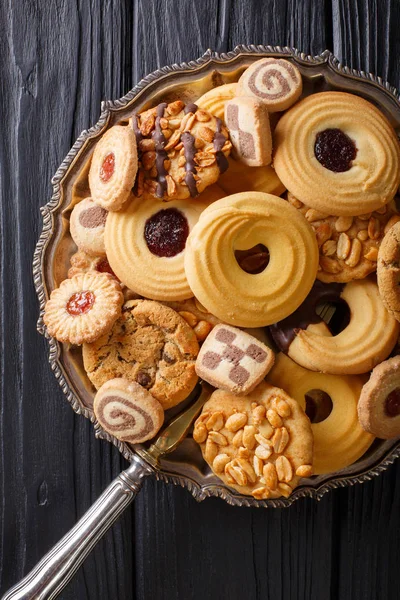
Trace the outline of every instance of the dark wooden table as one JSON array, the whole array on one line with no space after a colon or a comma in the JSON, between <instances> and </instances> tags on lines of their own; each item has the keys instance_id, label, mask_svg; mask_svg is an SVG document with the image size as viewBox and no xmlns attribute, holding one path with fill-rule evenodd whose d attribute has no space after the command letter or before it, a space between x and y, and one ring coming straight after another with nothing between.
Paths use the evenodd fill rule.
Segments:
<instances>
[{"instance_id":1,"label":"dark wooden table","mask_svg":"<svg viewBox=\"0 0 400 600\"><path fill-rule=\"evenodd\" d=\"M22 577L83 513L126 464L112 445L96 440L89 422L75 415L65 400L47 363L47 343L34 330L38 309L31 274L32 253L41 227L39 209L49 198L51 177L80 132L98 120L101 99L120 97L147 73L163 65L196 58L207 49L226 51L243 42L293 46L314 55L329 47L344 64L376 74L400 87L400 0L191 0L3 0L0 4L0 85L1 297L0 510L0 587L2 591ZM288 510L232 508L216 498L199 504L184 490L147 480L141 495L102 541L61 596L62 600L209 599L357 600L398 598L400 585L400 461L374 481L325 495L321 501L301 500Z\"/></svg>"}]
</instances>

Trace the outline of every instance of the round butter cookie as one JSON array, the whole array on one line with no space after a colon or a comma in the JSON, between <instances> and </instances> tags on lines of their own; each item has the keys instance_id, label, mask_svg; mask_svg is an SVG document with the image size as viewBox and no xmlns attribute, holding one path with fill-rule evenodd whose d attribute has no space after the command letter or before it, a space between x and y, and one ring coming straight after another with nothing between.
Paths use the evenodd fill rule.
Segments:
<instances>
[{"instance_id":1,"label":"round butter cookie","mask_svg":"<svg viewBox=\"0 0 400 600\"><path fill-rule=\"evenodd\" d=\"M226 173L222 174L218 181L218 186L223 189L226 195L231 195L236 193L252 191L262 192L278 196L284 193L286 189L271 166L249 167L240 161L228 157L229 167Z\"/></svg>"},{"instance_id":2,"label":"round butter cookie","mask_svg":"<svg viewBox=\"0 0 400 600\"><path fill-rule=\"evenodd\" d=\"M310 422L300 405L283 390L262 382L248 396L238 396L228 391L216 390L205 404L201 414L195 423L193 437L200 446L205 460L215 474L227 485L243 494L250 495L257 499L276 498L282 496L288 497L297 485L301 477L310 477L313 471L313 441Z\"/></svg>"},{"instance_id":3,"label":"round butter cookie","mask_svg":"<svg viewBox=\"0 0 400 600\"><path fill-rule=\"evenodd\" d=\"M198 196L205 188L216 182L222 172L228 168L227 156L229 155L231 148L227 129L218 117L192 103L185 105L182 101L178 100L169 104L164 103L132 117L131 122L136 138L139 151L139 169L134 194L139 197L146 194L166 201Z\"/></svg>"},{"instance_id":4,"label":"round butter cookie","mask_svg":"<svg viewBox=\"0 0 400 600\"><path fill-rule=\"evenodd\" d=\"M284 320L270 327L270 331L276 344L298 364L313 371L335 374L361 374L369 371L388 356L395 344L399 334L400 326L384 307L376 283L369 279L351 281L343 286L339 284L326 284L316 281L309 295L299 309ZM321 319L316 312L317 307L326 303L347 304L350 314L349 322L339 334L333 336L328 327Z\"/></svg>"},{"instance_id":5,"label":"round butter cookie","mask_svg":"<svg viewBox=\"0 0 400 600\"><path fill-rule=\"evenodd\" d=\"M224 192L217 186L210 186L194 203L183 200L171 200L168 204L154 198L135 198L121 211L110 214L107 220L105 234L105 242L108 260L117 277L130 289L150 299L170 301L184 300L193 296L185 274L184 263L185 248L188 236L205 208L216 199L224 196Z\"/></svg>"},{"instance_id":6,"label":"round butter cookie","mask_svg":"<svg viewBox=\"0 0 400 600\"><path fill-rule=\"evenodd\" d=\"M125 303L122 308L122 315L115 323L111 332L91 344L84 344L83 349L84 367L91 382L98 390L106 381L119 377L123 377L131 381L135 381L148 390L162 405L164 409L170 408L185 399L194 388L198 380L195 370L195 362L199 349L195 334L183 318L170 308L159 303L148 300L133 300Z\"/></svg>"},{"instance_id":7,"label":"round butter cookie","mask_svg":"<svg viewBox=\"0 0 400 600\"><path fill-rule=\"evenodd\" d=\"M70 230L71 236L79 249L93 256L105 256L104 235L104 229L108 211L98 205L90 198L86 198L77 204L71 212L70 221Z\"/></svg>"},{"instance_id":8,"label":"round butter cookie","mask_svg":"<svg viewBox=\"0 0 400 600\"><path fill-rule=\"evenodd\" d=\"M138 160L135 136L130 126L121 126L117 125L107 130L96 144L89 173L89 185L93 201L108 211L118 211L127 200L134 184L138 166Z\"/></svg>"},{"instance_id":9,"label":"round butter cookie","mask_svg":"<svg viewBox=\"0 0 400 600\"><path fill-rule=\"evenodd\" d=\"M275 365L267 376L268 382L276 386L284 388L290 396L294 398L306 412L310 419L314 442L314 474L322 474L334 472L343 469L356 461L363 455L373 442L374 436L364 431L358 420L357 409L361 391L366 380L366 376L354 375L337 375L318 373L305 369L297 364L284 354L280 353L276 355Z\"/></svg>"},{"instance_id":10,"label":"round butter cookie","mask_svg":"<svg viewBox=\"0 0 400 600\"><path fill-rule=\"evenodd\" d=\"M372 372L369 380L363 387L358 408L359 419L362 426L365 430L382 439L389 439L400 436L400 356L395 356L377 365Z\"/></svg>"},{"instance_id":11,"label":"round butter cookie","mask_svg":"<svg viewBox=\"0 0 400 600\"><path fill-rule=\"evenodd\" d=\"M385 233L395 222L400 221L400 216L395 211L391 203L374 212L358 216L338 216L327 215L307 206L297 199L289 191L287 200L300 211L310 223L316 233L319 250L319 267L317 278L326 283L336 282L345 283L354 279L362 279L377 269L378 250Z\"/></svg>"},{"instance_id":12,"label":"round butter cookie","mask_svg":"<svg viewBox=\"0 0 400 600\"><path fill-rule=\"evenodd\" d=\"M302 93L302 80L300 72L294 64L287 60L270 57L262 59L255 62L245 70L238 82L237 92L237 96L249 96L254 97L263 102L270 113L286 110L295 103Z\"/></svg>"},{"instance_id":13,"label":"round butter cookie","mask_svg":"<svg viewBox=\"0 0 400 600\"><path fill-rule=\"evenodd\" d=\"M95 395L93 409L97 420L104 430L120 440L133 444L141 443L154 437L161 427L164 421L164 411L159 401L152 396L147 390L137 383L123 378L115 378L104 383Z\"/></svg>"},{"instance_id":14,"label":"round butter cookie","mask_svg":"<svg viewBox=\"0 0 400 600\"><path fill-rule=\"evenodd\" d=\"M328 215L347 216L361 215L381 208L393 198L400 184L400 149L395 131L384 115L372 104L360 97L342 92L323 92L306 97L283 115L274 131L274 167L281 181L294 196L311 207Z\"/></svg>"},{"instance_id":15,"label":"round butter cookie","mask_svg":"<svg viewBox=\"0 0 400 600\"><path fill-rule=\"evenodd\" d=\"M258 327L276 322L294 311L306 297L315 279L318 263L318 249L314 233L304 217L284 200L272 195L256 192L248 192L229 196L214 203L205 210L188 237L185 255L185 271L192 292L205 307L224 322L241 327ZM245 272L238 263L234 252L262 243L269 251L269 263L262 272L255 274Z\"/></svg>"},{"instance_id":16,"label":"round butter cookie","mask_svg":"<svg viewBox=\"0 0 400 600\"><path fill-rule=\"evenodd\" d=\"M113 324L120 314L123 297L119 283L110 275L93 271L76 275L70 279L64 280L57 289L53 290L45 306L43 318L48 334L61 342L68 342L79 345L85 342L92 342L110 330Z\"/></svg>"},{"instance_id":17,"label":"round butter cookie","mask_svg":"<svg viewBox=\"0 0 400 600\"><path fill-rule=\"evenodd\" d=\"M377 277L380 295L383 303L388 311L395 317L397 321L400 321L400 223L397 223L387 231L379 249L378 256Z\"/></svg>"},{"instance_id":18,"label":"round butter cookie","mask_svg":"<svg viewBox=\"0 0 400 600\"><path fill-rule=\"evenodd\" d=\"M200 108L208 111L216 117L220 118L222 122L224 122L225 116L225 103L236 95L237 83L228 83L211 89L196 100L196 105Z\"/></svg>"}]
</instances>

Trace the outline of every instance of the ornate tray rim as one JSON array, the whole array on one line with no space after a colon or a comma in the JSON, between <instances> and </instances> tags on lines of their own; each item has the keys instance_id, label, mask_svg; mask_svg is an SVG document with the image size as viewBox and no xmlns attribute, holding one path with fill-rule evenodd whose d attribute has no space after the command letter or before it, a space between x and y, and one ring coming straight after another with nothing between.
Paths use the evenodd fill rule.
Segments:
<instances>
[{"instance_id":1,"label":"ornate tray rim","mask_svg":"<svg viewBox=\"0 0 400 600\"><path fill-rule=\"evenodd\" d=\"M139 446L133 450L125 443L110 435L101 428L91 412L83 406L79 399L70 388L60 360L60 346L58 341L48 335L43 320L43 313L46 300L46 288L43 268L45 251L54 231L54 213L62 202L62 181L87 139L98 135L108 122L111 112L124 107L150 84L179 71L191 72L210 64L220 65L228 63L243 55L277 55L291 58L296 62L303 65L327 65L329 69L338 74L351 78L364 80L377 87L400 104L400 95L397 89L376 75L344 66L328 49L316 56L308 55L294 48L277 46L253 45L237 45L232 52L218 53L208 49L202 56L195 60L163 67L149 74L122 98L115 100L106 100L101 103L101 113L98 121L92 128L82 131L52 179L53 193L49 202L40 209L43 220L43 228L35 249L33 263L33 279L40 306L40 315L37 322L37 330L49 341L49 363L62 390L75 412L89 419L94 425L96 437L110 441L127 460L131 461L136 453L143 456ZM364 472L346 476L337 476L317 487L306 486L295 489L289 498L259 500L239 494L222 485L201 485L191 478L171 473L166 470L155 469L155 479L186 488L198 502L208 497L219 497L234 506L265 507L287 507L300 498L308 497L320 500L328 491L337 488L350 486L370 480L384 471L400 456L400 440L398 440L378 464Z\"/></svg>"}]
</instances>

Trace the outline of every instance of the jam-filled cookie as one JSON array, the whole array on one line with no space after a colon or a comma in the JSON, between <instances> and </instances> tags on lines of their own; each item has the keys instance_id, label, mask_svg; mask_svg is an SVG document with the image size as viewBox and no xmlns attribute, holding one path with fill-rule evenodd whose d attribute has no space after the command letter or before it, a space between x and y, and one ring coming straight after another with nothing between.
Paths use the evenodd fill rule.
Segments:
<instances>
[{"instance_id":1,"label":"jam-filled cookie","mask_svg":"<svg viewBox=\"0 0 400 600\"><path fill-rule=\"evenodd\" d=\"M358 408L358 413L361 425L365 430L382 439L388 439L400 436L400 356L396 356L387 360L376 366L372 372L369 380L363 387Z\"/></svg>"},{"instance_id":2,"label":"jam-filled cookie","mask_svg":"<svg viewBox=\"0 0 400 600\"><path fill-rule=\"evenodd\" d=\"M380 295L385 306L390 313L395 317L397 321L400 321L400 223L397 223L388 230L381 244L378 254L377 276Z\"/></svg>"},{"instance_id":3,"label":"jam-filled cookie","mask_svg":"<svg viewBox=\"0 0 400 600\"><path fill-rule=\"evenodd\" d=\"M70 232L73 239L78 248L91 255L96 256L105 256L104 233L104 229L108 211L98 205L90 198L86 198L75 206L71 213L70 220Z\"/></svg>"},{"instance_id":4,"label":"jam-filled cookie","mask_svg":"<svg viewBox=\"0 0 400 600\"><path fill-rule=\"evenodd\" d=\"M297 364L284 354L280 353L276 357L275 365L267 376L268 382L276 386L284 388L291 397L298 401L310 419L314 442L314 474L323 474L337 471L346 467L353 463L363 455L373 442L374 436L364 431L358 421L357 408L361 391L366 379L366 375L337 375L318 373L305 369Z\"/></svg>"},{"instance_id":5,"label":"jam-filled cookie","mask_svg":"<svg viewBox=\"0 0 400 600\"><path fill-rule=\"evenodd\" d=\"M139 153L139 170L134 192L139 197L145 194L164 200L181 199L198 196L206 187L216 182L220 174L228 168L227 156L229 155L231 148L227 129L218 117L192 103L185 105L182 101L178 100L169 104L164 102L153 108L132 117L131 124L136 137Z\"/></svg>"},{"instance_id":6,"label":"jam-filled cookie","mask_svg":"<svg viewBox=\"0 0 400 600\"><path fill-rule=\"evenodd\" d=\"M93 408L97 420L104 430L121 440L132 444L141 443L154 437L161 427L164 420L164 411L159 401L151 395L149 391L137 383L124 378L115 378L104 383L95 395Z\"/></svg>"},{"instance_id":7,"label":"jam-filled cookie","mask_svg":"<svg viewBox=\"0 0 400 600\"><path fill-rule=\"evenodd\" d=\"M203 94L200 98L196 100L196 105L200 108L209 111L215 116L219 118L224 122L225 116L225 105L227 101L235 97L237 88L237 83L229 83L214 88Z\"/></svg>"},{"instance_id":8,"label":"jam-filled cookie","mask_svg":"<svg viewBox=\"0 0 400 600\"><path fill-rule=\"evenodd\" d=\"M257 499L276 498L282 496L288 497L297 485L301 477L310 477L313 471L313 440L310 422L300 405L283 390L262 382L247 396L238 396L226 391L216 390L205 404L201 414L194 425L193 438L200 445L204 459L215 474L227 485L244 494L251 495Z\"/></svg>"},{"instance_id":9,"label":"jam-filled cookie","mask_svg":"<svg viewBox=\"0 0 400 600\"><path fill-rule=\"evenodd\" d=\"M310 293L299 309L282 321L270 327L270 331L278 347L300 365L313 371L336 374L359 374L366 373L389 355L399 335L399 325L384 307L376 283L370 279L352 281L344 285L335 283L327 284L316 281ZM335 305L347 304L350 316L348 322L337 335L333 335L317 313L317 307L331 303Z\"/></svg>"},{"instance_id":10,"label":"jam-filled cookie","mask_svg":"<svg viewBox=\"0 0 400 600\"><path fill-rule=\"evenodd\" d=\"M274 131L274 167L279 177L290 192L301 201L315 209L328 215L349 216L362 215L381 208L393 198L400 184L400 149L395 131L384 115L372 104L360 97L348 93L331 91L311 95L302 100L283 115Z\"/></svg>"},{"instance_id":11,"label":"jam-filled cookie","mask_svg":"<svg viewBox=\"0 0 400 600\"><path fill-rule=\"evenodd\" d=\"M263 103L251 97L238 97L228 101L225 105L225 121L229 131L231 140L235 151L236 157L248 166L253 167L270 165L272 158L272 138L271 134L268 110Z\"/></svg>"},{"instance_id":12,"label":"jam-filled cookie","mask_svg":"<svg viewBox=\"0 0 400 600\"><path fill-rule=\"evenodd\" d=\"M289 191L287 200L300 211L310 223L316 234L319 250L319 267L317 278L326 283L337 282L343 283L356 279L362 279L376 270L378 257L378 250L385 233L395 222L400 221L400 216L396 212L391 204L384 206L378 211L358 216L343 216L339 217L326 214L309 207L297 199Z\"/></svg>"},{"instance_id":13,"label":"jam-filled cookie","mask_svg":"<svg viewBox=\"0 0 400 600\"><path fill-rule=\"evenodd\" d=\"M109 331L120 314L123 297L119 283L109 274L90 271L83 274L78 274L71 278L63 281L58 288L52 291L50 298L46 304L43 319L49 334L62 342L68 342L79 345L85 342L92 342Z\"/></svg>"},{"instance_id":14,"label":"jam-filled cookie","mask_svg":"<svg viewBox=\"0 0 400 600\"><path fill-rule=\"evenodd\" d=\"M270 113L286 110L295 103L302 93L302 80L300 72L295 65L287 60L274 58L271 57L258 60L245 70L239 80L237 90L237 95L254 97L263 102Z\"/></svg>"},{"instance_id":15,"label":"jam-filled cookie","mask_svg":"<svg viewBox=\"0 0 400 600\"><path fill-rule=\"evenodd\" d=\"M83 359L86 372L93 385L98 389L108 380L118 377L123 377L138 383L148 390L162 405L165 410L177 404L186 398L196 385L195 361L199 348L195 333L182 317L169 307L149 300L132 300L123 305L121 317L116 321L110 333L99 339L94 343L83 345Z\"/></svg>"},{"instance_id":16,"label":"jam-filled cookie","mask_svg":"<svg viewBox=\"0 0 400 600\"><path fill-rule=\"evenodd\" d=\"M129 126L116 125L105 132L95 147L89 174L89 183L92 199L106 210L111 211L119 210L127 200L134 184L138 166L137 150L135 136L132 130Z\"/></svg>"},{"instance_id":17,"label":"jam-filled cookie","mask_svg":"<svg viewBox=\"0 0 400 600\"><path fill-rule=\"evenodd\" d=\"M226 197L211 204L202 214L188 237L185 254L185 271L192 292L205 307L224 322L241 327L258 327L270 324L292 313L307 295L315 279L318 263L318 247L311 227L304 217L284 200L273 195L256 192L247 192ZM235 253L259 244L265 245L270 253L268 267L257 274L248 273L240 267Z\"/></svg>"}]
</instances>

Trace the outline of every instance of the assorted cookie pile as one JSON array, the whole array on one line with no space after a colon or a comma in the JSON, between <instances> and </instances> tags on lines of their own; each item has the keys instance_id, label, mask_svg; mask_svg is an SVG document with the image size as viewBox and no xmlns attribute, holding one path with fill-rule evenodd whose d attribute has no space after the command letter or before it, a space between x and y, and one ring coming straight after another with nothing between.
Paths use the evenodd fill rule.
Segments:
<instances>
[{"instance_id":1,"label":"assorted cookie pile","mask_svg":"<svg viewBox=\"0 0 400 600\"><path fill-rule=\"evenodd\" d=\"M131 115L129 122L111 127L96 144L89 171L90 196L75 203L69 217L70 233L76 246L66 280L52 292L43 317L49 334L62 342L82 346L84 368L96 391L93 409L100 426L119 439L133 444L152 439L164 423L164 411L185 401L200 377L215 388L195 423L192 435L209 467L227 486L260 500L290 495L301 479L346 468L360 458L377 438L400 437L400 358L397 354L400 324L400 219L394 199L400 184L400 150L395 131L384 114L364 98L336 90L304 96L301 72L288 59L264 58L245 69L238 82L215 87L191 104L177 99Z\"/></svg>"}]
</instances>

